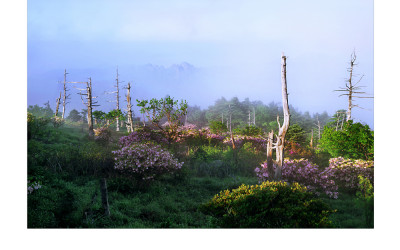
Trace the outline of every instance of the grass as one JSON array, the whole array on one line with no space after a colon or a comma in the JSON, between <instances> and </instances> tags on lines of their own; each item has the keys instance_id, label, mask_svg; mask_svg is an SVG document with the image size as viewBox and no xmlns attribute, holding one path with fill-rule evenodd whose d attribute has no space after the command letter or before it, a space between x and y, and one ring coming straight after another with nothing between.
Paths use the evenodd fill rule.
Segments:
<instances>
[{"instance_id":1,"label":"grass","mask_svg":"<svg viewBox=\"0 0 400 250\"><path fill-rule=\"evenodd\" d=\"M233 161L231 151L205 146L199 151L190 153L191 160L186 161L185 169L181 175L167 176L147 186L137 186L131 181L120 176L104 174L107 169L112 168L112 164L109 160L113 146L99 146L89 140L84 129L73 124L65 124L63 128L54 129L48 126L45 133L40 137L29 140L28 145L28 179L35 181L40 181L43 187L28 196L28 228L208 228L212 227L211 218L199 211L199 206L209 200L222 190L236 188L242 184L256 184L257 180L252 170L263 160L263 155L257 155L247 150L239 153L237 159ZM355 195L344 193L336 200L325 198L326 202L338 212L330 216L336 228L366 228L364 212L355 199ZM101 202L99 178L107 176L109 201L111 216L105 218ZM125 133L112 131L114 142ZM224 164L217 163L220 159ZM233 163L236 167L232 168Z\"/></svg>"}]
</instances>

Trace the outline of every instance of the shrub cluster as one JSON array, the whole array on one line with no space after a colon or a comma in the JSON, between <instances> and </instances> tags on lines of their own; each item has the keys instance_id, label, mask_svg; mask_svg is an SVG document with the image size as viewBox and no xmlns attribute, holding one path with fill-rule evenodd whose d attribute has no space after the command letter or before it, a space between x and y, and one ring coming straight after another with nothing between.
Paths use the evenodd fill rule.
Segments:
<instances>
[{"instance_id":1,"label":"shrub cluster","mask_svg":"<svg viewBox=\"0 0 400 250\"><path fill-rule=\"evenodd\" d=\"M282 168L282 179L289 182L298 182L306 186L311 191L317 194L324 193L332 198L338 198L338 190L348 192L356 192L359 187L358 176L360 175L369 180L373 185L374 167L374 161L355 160L340 158L331 158L329 162L329 167L322 169L305 159L293 160L285 159ZM267 162L265 162L255 169L256 174L260 182L268 180Z\"/></svg>"},{"instance_id":2,"label":"shrub cluster","mask_svg":"<svg viewBox=\"0 0 400 250\"><path fill-rule=\"evenodd\" d=\"M294 160L285 159L282 168L282 179L291 183L294 182L298 182L307 187L307 189L313 192L318 195L322 192L329 196L329 197L337 199L338 197L338 187L334 180L333 172L329 171L321 171L318 166L310 162L306 159L302 159ZM260 182L267 180L269 178L267 168L267 163L265 162L260 166L255 169L256 174Z\"/></svg>"},{"instance_id":3,"label":"shrub cluster","mask_svg":"<svg viewBox=\"0 0 400 250\"><path fill-rule=\"evenodd\" d=\"M115 159L115 163L114 168L123 172L131 174L144 180L152 180L157 177L164 174L174 172L182 167L183 163L178 162L178 160L173 158L173 155L168 151L162 148L160 145L156 145L149 142L150 143L135 143L128 146L124 147L119 150L113 152Z\"/></svg>"},{"instance_id":4,"label":"shrub cluster","mask_svg":"<svg viewBox=\"0 0 400 250\"><path fill-rule=\"evenodd\" d=\"M94 129L95 136L95 140L100 143L104 144L108 144L111 140L111 131L106 127L102 127L100 128Z\"/></svg>"},{"instance_id":5,"label":"shrub cluster","mask_svg":"<svg viewBox=\"0 0 400 250\"><path fill-rule=\"evenodd\" d=\"M256 185L249 186L243 184L238 188L231 191L227 190L221 192L213 197L208 203L204 204L200 207L201 211L214 217L216 226L224 228L310 228L331 227L332 223L328 217L333 211L320 199L315 197L312 193L308 192L306 187L296 183L290 185L284 182L267 182Z\"/></svg>"},{"instance_id":6,"label":"shrub cluster","mask_svg":"<svg viewBox=\"0 0 400 250\"><path fill-rule=\"evenodd\" d=\"M359 181L358 176L360 175L369 180L373 186L374 172L374 161L358 160L345 159L341 157L337 157L339 158L334 158L330 159L329 163L329 167L324 171L330 174L329 175L333 176L336 182L342 190L349 192L356 192L359 187Z\"/></svg>"}]
</instances>

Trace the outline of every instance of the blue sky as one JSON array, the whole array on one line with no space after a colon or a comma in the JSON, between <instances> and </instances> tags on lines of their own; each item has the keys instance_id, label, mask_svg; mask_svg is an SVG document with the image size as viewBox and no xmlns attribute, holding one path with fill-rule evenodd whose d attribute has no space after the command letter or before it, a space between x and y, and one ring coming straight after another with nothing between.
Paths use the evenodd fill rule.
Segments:
<instances>
[{"instance_id":1,"label":"blue sky","mask_svg":"<svg viewBox=\"0 0 400 250\"><path fill-rule=\"evenodd\" d=\"M236 96L241 100L247 97L267 103L272 101L280 102L280 58L282 51L288 56L287 67L289 102L301 111L320 112L327 111L331 114L339 109L347 109L346 97L339 97L333 90L343 87L348 76L347 67L354 48L358 58L356 73L364 76L361 85L366 86L364 90L373 95L374 64L373 37L373 0L305 1L237 1L233 0L199 1L125 1L121 0L107 1L28 1L28 104L41 104L49 100L53 107L60 87L56 83L61 79L65 67L74 77L74 72L87 70L87 74L103 84L109 81L111 87L116 76L111 73L109 79L95 75L96 70L114 72L117 66L126 71L120 70L121 80L135 82L138 97L151 98L150 93L154 93L155 97L167 94L188 100L190 105L198 105L205 108L221 96L229 98ZM184 94L172 85L170 90L164 92L144 81L139 82L128 68L149 64L165 66L187 62L200 69L211 70L214 74L194 79L192 85L185 86ZM373 128L373 99L358 99L357 103L366 109L353 109L354 120L365 122ZM73 99L71 106L81 104L79 99ZM54 72L60 72L56 78Z\"/></svg>"}]
</instances>

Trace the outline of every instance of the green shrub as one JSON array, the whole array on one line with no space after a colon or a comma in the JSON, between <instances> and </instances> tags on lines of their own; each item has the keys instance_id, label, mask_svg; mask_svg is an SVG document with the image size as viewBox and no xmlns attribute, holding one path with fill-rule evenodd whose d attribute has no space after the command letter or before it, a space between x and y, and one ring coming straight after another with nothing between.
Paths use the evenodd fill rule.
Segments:
<instances>
[{"instance_id":1,"label":"green shrub","mask_svg":"<svg viewBox=\"0 0 400 250\"><path fill-rule=\"evenodd\" d=\"M248 186L243 184L238 188L231 191L227 190L223 191L216 195L207 203L200 207L201 211L214 217L214 222L217 227L228 228L310 228L331 227L332 223L328 217L333 211L321 199L317 198L304 187L297 183L289 184L282 182L270 182L266 181L259 185Z\"/></svg>"},{"instance_id":2,"label":"green shrub","mask_svg":"<svg viewBox=\"0 0 400 250\"><path fill-rule=\"evenodd\" d=\"M373 185L369 179L360 175L358 176L359 182L359 192L358 190L356 194L357 196L357 200L362 208L363 208L365 217L365 220L367 227L374 227L374 189Z\"/></svg>"}]
</instances>

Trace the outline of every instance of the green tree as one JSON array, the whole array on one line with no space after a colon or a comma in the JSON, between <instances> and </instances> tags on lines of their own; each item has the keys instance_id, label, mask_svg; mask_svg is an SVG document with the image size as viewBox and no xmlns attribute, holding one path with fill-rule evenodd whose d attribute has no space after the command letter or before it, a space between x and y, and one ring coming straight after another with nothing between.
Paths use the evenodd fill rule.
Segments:
<instances>
[{"instance_id":1,"label":"green tree","mask_svg":"<svg viewBox=\"0 0 400 250\"><path fill-rule=\"evenodd\" d=\"M179 103L172 98L168 96L166 98L162 98L159 100L154 98L149 101L147 100L137 100L138 104L136 106L141 107L140 111L142 114L146 114L147 117L150 122L164 133L170 142L177 136L177 130L180 125L182 125L181 119L187 114L187 102L183 100ZM167 123L163 125L164 124L159 124L163 118L167 118Z\"/></svg>"},{"instance_id":2,"label":"green tree","mask_svg":"<svg viewBox=\"0 0 400 250\"><path fill-rule=\"evenodd\" d=\"M211 121L210 124L210 128L211 132L217 134L221 134L228 131L228 127L227 129L226 124L224 124L220 121Z\"/></svg>"},{"instance_id":3,"label":"green tree","mask_svg":"<svg viewBox=\"0 0 400 250\"><path fill-rule=\"evenodd\" d=\"M82 118L82 117L79 112L75 109L71 110L67 118L69 120L74 121L72 122L77 122L81 120Z\"/></svg>"},{"instance_id":4,"label":"green tree","mask_svg":"<svg viewBox=\"0 0 400 250\"><path fill-rule=\"evenodd\" d=\"M49 102L48 102L44 104L44 107L40 107L37 105L33 105L35 106L30 105L28 108L28 112L32 114L36 117L38 118L41 117L46 118L50 118L54 116L54 112L51 108Z\"/></svg>"},{"instance_id":5,"label":"green tree","mask_svg":"<svg viewBox=\"0 0 400 250\"><path fill-rule=\"evenodd\" d=\"M368 125L364 125L360 123L355 123L351 120L344 123L343 130L337 130L332 127L325 126L320 142L320 148L330 153L334 157L341 157L353 159L357 159L374 160L374 133L370 129Z\"/></svg>"},{"instance_id":6,"label":"green tree","mask_svg":"<svg viewBox=\"0 0 400 250\"><path fill-rule=\"evenodd\" d=\"M295 143L299 143L301 145L305 145L306 141L306 133L302 127L298 124L297 123L290 126L286 135L285 138L286 141L291 141Z\"/></svg>"}]
</instances>

